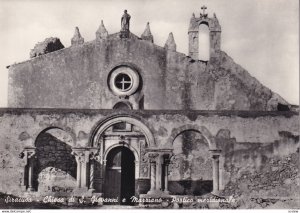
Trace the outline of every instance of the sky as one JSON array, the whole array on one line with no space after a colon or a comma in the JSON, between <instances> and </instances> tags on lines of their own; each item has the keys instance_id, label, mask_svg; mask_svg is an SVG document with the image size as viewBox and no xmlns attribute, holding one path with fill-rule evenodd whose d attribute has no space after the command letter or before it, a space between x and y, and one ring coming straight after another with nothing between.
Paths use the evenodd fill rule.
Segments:
<instances>
[{"instance_id":1,"label":"sky","mask_svg":"<svg viewBox=\"0 0 300 213\"><path fill-rule=\"evenodd\" d=\"M58 37L66 48L70 45L75 26L78 26L81 34L87 42L95 39L95 34L102 19L109 33L115 33L120 31L120 20L125 8L131 16L130 25L130 31L139 36L143 33L147 22L150 22L150 28L154 38L154 43L160 46L164 46L170 32L173 32L174 38L177 45L177 51L188 54L188 32L189 20L194 12L197 18L201 11L201 6L206 4L208 16L212 16L215 12L222 28L221 48L239 64L266 86L292 104L299 104L299 5L298 0L0 0L0 39L1 43L0 60L0 107L7 107L8 72L7 65L28 60L30 51L36 43L50 37Z\"/></svg>"}]
</instances>

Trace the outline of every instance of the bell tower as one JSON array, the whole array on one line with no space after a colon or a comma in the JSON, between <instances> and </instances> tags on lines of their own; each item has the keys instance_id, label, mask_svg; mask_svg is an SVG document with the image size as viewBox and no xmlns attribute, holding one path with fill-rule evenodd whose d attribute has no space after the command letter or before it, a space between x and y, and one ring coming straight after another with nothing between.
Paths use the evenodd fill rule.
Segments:
<instances>
[{"instance_id":1,"label":"bell tower","mask_svg":"<svg viewBox=\"0 0 300 213\"><path fill-rule=\"evenodd\" d=\"M210 46L209 55L210 53L209 59L210 59L219 55L221 43L221 27L217 18L215 14L213 14L213 17L208 17L208 14L204 11L208 8L205 6L201 6L202 12L200 13L200 17L196 17L194 13L193 14L190 20L189 31L188 29L189 43L189 56L195 60L199 60L199 52L201 49L199 50L199 41L198 43L199 35L199 27L202 23L203 24L207 25L209 29L209 36Z\"/></svg>"}]
</instances>

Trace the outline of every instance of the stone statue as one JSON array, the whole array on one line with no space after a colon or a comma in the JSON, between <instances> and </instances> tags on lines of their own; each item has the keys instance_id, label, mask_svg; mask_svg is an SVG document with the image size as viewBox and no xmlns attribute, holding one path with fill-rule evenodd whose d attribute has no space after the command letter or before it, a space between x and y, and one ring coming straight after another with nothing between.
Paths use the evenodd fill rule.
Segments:
<instances>
[{"instance_id":1,"label":"stone statue","mask_svg":"<svg viewBox=\"0 0 300 213\"><path fill-rule=\"evenodd\" d=\"M129 24L131 16L127 13L127 10L124 10L124 13L121 19L121 31L129 31Z\"/></svg>"}]
</instances>

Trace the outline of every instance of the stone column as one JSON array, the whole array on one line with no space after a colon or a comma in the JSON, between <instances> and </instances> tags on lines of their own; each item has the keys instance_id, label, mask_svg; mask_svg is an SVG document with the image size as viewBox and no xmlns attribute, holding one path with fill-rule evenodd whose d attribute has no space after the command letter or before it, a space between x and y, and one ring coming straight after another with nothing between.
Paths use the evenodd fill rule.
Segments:
<instances>
[{"instance_id":1,"label":"stone column","mask_svg":"<svg viewBox=\"0 0 300 213\"><path fill-rule=\"evenodd\" d=\"M72 154L75 156L77 164L77 187L80 188L88 188L87 177L87 164L89 161L89 151L84 148L73 148Z\"/></svg>"},{"instance_id":2,"label":"stone column","mask_svg":"<svg viewBox=\"0 0 300 213\"><path fill-rule=\"evenodd\" d=\"M102 162L103 164L101 172L102 170L101 188L101 192L104 192L105 185L103 184L105 184L106 170L106 166L107 160L105 159L104 158Z\"/></svg>"},{"instance_id":3,"label":"stone column","mask_svg":"<svg viewBox=\"0 0 300 213\"><path fill-rule=\"evenodd\" d=\"M22 185L23 190L26 190L26 187L28 191L34 191L33 182L34 162L35 158L36 148L34 147L26 147L23 152L19 155L21 157L19 158L24 158L25 161L25 169L28 165L28 175L27 180L28 180L27 185L27 187L25 183L26 175L25 177L26 172L26 168L25 170L24 168L24 174L23 187Z\"/></svg>"},{"instance_id":4,"label":"stone column","mask_svg":"<svg viewBox=\"0 0 300 213\"><path fill-rule=\"evenodd\" d=\"M164 184L164 192L167 194L169 194L168 187L168 177L169 173L168 175L169 171L168 172L170 160L170 155L164 155L164 167L165 171Z\"/></svg>"},{"instance_id":5,"label":"stone column","mask_svg":"<svg viewBox=\"0 0 300 213\"><path fill-rule=\"evenodd\" d=\"M81 162L82 164L81 159L76 158L77 166L77 187L80 188L81 188Z\"/></svg>"},{"instance_id":6,"label":"stone column","mask_svg":"<svg viewBox=\"0 0 300 213\"><path fill-rule=\"evenodd\" d=\"M150 162L150 166L151 174L150 178L151 182L151 189L149 190L154 191L156 188L156 163L157 162L154 161Z\"/></svg>"},{"instance_id":7,"label":"stone column","mask_svg":"<svg viewBox=\"0 0 300 213\"><path fill-rule=\"evenodd\" d=\"M32 154L29 154L28 159L29 157L28 161L29 159L28 174L28 191L34 191L33 183L33 179L34 163L34 153L30 153Z\"/></svg>"},{"instance_id":8,"label":"stone column","mask_svg":"<svg viewBox=\"0 0 300 213\"><path fill-rule=\"evenodd\" d=\"M215 194L218 194L219 190L219 161L220 151L218 150L212 150L211 153L212 151L213 167L213 192L211 193Z\"/></svg>"},{"instance_id":9,"label":"stone column","mask_svg":"<svg viewBox=\"0 0 300 213\"><path fill-rule=\"evenodd\" d=\"M95 168L95 164L97 160L98 162L100 157L97 149L95 150L90 150L90 165L89 182L89 189L91 192L95 191L94 184L95 175L94 177Z\"/></svg>"},{"instance_id":10,"label":"stone column","mask_svg":"<svg viewBox=\"0 0 300 213\"><path fill-rule=\"evenodd\" d=\"M165 183L164 182L165 185L164 191L165 193L169 193L168 190L168 164L165 164L165 179L164 177L165 181L164 179Z\"/></svg>"},{"instance_id":11,"label":"stone column","mask_svg":"<svg viewBox=\"0 0 300 213\"><path fill-rule=\"evenodd\" d=\"M148 153L148 156L150 164L150 178L151 184L150 191L146 194L150 194L155 193L155 191L157 188L156 184L157 179L156 175L157 175L156 167L157 163L157 157L160 155L157 153L150 153L152 152Z\"/></svg>"},{"instance_id":12,"label":"stone column","mask_svg":"<svg viewBox=\"0 0 300 213\"><path fill-rule=\"evenodd\" d=\"M90 180L89 189L93 191L94 191L94 167L95 163L94 165L94 160L91 160L90 163L90 178L89 182Z\"/></svg>"},{"instance_id":13,"label":"stone column","mask_svg":"<svg viewBox=\"0 0 300 213\"><path fill-rule=\"evenodd\" d=\"M162 165L163 167L162 158L162 153L159 153L158 157L156 159L156 190L161 191L162 189L162 182L161 184L162 178Z\"/></svg>"}]
</instances>

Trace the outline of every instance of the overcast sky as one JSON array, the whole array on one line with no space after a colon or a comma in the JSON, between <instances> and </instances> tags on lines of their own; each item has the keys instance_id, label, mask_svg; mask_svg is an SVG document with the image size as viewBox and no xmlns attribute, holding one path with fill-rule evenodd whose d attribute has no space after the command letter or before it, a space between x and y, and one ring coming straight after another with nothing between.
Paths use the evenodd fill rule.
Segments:
<instances>
[{"instance_id":1,"label":"overcast sky","mask_svg":"<svg viewBox=\"0 0 300 213\"><path fill-rule=\"evenodd\" d=\"M70 41L73 35L75 26L78 26L85 41L95 40L95 33L102 19L109 33L114 33L120 31L120 19L125 8L131 16L130 28L131 32L140 36L149 20L155 44L163 46L168 36L169 32L173 32L178 52L188 54L188 38L187 33L190 18L193 12L198 16L204 3L208 8L209 17L215 12L222 27L222 39L221 48L243 67L248 70L250 74L292 104L299 104L299 9L298 0L159 0L52 0L0 0L0 39L1 43L0 60L0 107L5 107L7 103L7 85L8 71L5 67L16 62L21 62L29 59L29 53L36 43L42 41L48 37L58 37L66 48L70 45Z\"/></svg>"}]
</instances>

